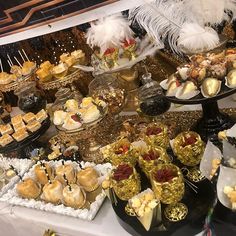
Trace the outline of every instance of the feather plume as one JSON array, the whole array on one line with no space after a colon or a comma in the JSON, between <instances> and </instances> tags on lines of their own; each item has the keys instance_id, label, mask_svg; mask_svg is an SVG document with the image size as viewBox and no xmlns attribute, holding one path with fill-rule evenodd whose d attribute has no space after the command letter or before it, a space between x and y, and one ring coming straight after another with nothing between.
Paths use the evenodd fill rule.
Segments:
<instances>
[{"instance_id":1,"label":"feather plume","mask_svg":"<svg viewBox=\"0 0 236 236\"><path fill-rule=\"evenodd\" d=\"M129 14L129 18L131 21L135 21L146 30L147 34L157 43L155 44L162 46L164 41L167 40L171 48L174 52L178 52L177 41L181 27L185 21L185 16L184 18L182 3L173 1L159 0L161 1L153 1L140 6L136 8L130 10Z\"/></svg>"},{"instance_id":2,"label":"feather plume","mask_svg":"<svg viewBox=\"0 0 236 236\"><path fill-rule=\"evenodd\" d=\"M204 28L197 24L193 23L185 23L182 27L179 37L178 42L178 46L182 48L183 51L187 50L188 51L192 53L196 53L201 52L206 50L210 50L216 47L219 43L219 37L216 31L210 27L206 27Z\"/></svg>"},{"instance_id":3,"label":"feather plume","mask_svg":"<svg viewBox=\"0 0 236 236\"><path fill-rule=\"evenodd\" d=\"M88 31L86 35L87 39L87 43L92 47L97 46L100 48L102 54L107 48L113 47L117 47L121 45L124 41L125 39L129 39L132 37L133 33L129 26L129 24L128 20L123 17L121 13L117 14L116 14L100 19L92 24L91 22L91 27Z\"/></svg>"}]
</instances>

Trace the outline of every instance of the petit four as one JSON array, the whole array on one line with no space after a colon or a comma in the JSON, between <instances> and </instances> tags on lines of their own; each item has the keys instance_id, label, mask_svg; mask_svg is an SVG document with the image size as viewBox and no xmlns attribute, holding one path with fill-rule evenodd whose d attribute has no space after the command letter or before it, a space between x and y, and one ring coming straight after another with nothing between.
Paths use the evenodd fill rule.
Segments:
<instances>
[{"instance_id":1,"label":"petit four","mask_svg":"<svg viewBox=\"0 0 236 236\"><path fill-rule=\"evenodd\" d=\"M67 130L72 130L80 128L82 125L79 118L77 114L75 114L67 113L67 115L64 121L64 125L63 123L62 127Z\"/></svg>"},{"instance_id":2,"label":"petit four","mask_svg":"<svg viewBox=\"0 0 236 236\"><path fill-rule=\"evenodd\" d=\"M14 132L11 125L9 124L5 124L7 125L0 125L0 131L2 135L7 134L12 134Z\"/></svg>"},{"instance_id":3,"label":"petit four","mask_svg":"<svg viewBox=\"0 0 236 236\"><path fill-rule=\"evenodd\" d=\"M63 186L60 181L56 180L53 180L53 181L46 184L43 188L43 194L42 196L43 200L56 204L60 203L62 199L63 195L62 197Z\"/></svg>"},{"instance_id":4,"label":"petit four","mask_svg":"<svg viewBox=\"0 0 236 236\"><path fill-rule=\"evenodd\" d=\"M46 119L47 119L48 116L46 111L43 109L37 113L36 116L36 120L41 123Z\"/></svg>"},{"instance_id":5,"label":"petit four","mask_svg":"<svg viewBox=\"0 0 236 236\"><path fill-rule=\"evenodd\" d=\"M26 128L27 126L27 130L31 131L29 132L34 132L38 130L39 128L40 130L41 124L37 121L36 120L32 122L28 124L27 124Z\"/></svg>"},{"instance_id":6,"label":"petit four","mask_svg":"<svg viewBox=\"0 0 236 236\"><path fill-rule=\"evenodd\" d=\"M0 136L0 144L2 147L6 146L6 145L11 143L13 141L12 137L8 134L4 134L1 138Z\"/></svg>"},{"instance_id":7,"label":"petit four","mask_svg":"<svg viewBox=\"0 0 236 236\"><path fill-rule=\"evenodd\" d=\"M29 136L29 135L25 128L24 128L17 130L12 136L15 140L19 142L23 140L24 139Z\"/></svg>"},{"instance_id":8,"label":"petit four","mask_svg":"<svg viewBox=\"0 0 236 236\"><path fill-rule=\"evenodd\" d=\"M24 122L28 123L27 124L32 122L37 119L36 118L35 114L31 113L33 112L28 112L30 113L25 113L27 114L23 115L23 118Z\"/></svg>"},{"instance_id":9,"label":"petit four","mask_svg":"<svg viewBox=\"0 0 236 236\"><path fill-rule=\"evenodd\" d=\"M51 167L46 163L44 164L39 164L35 166L34 170L37 181L41 184L44 185L47 183L48 183L49 179L52 180L53 180L53 172Z\"/></svg>"},{"instance_id":10,"label":"petit four","mask_svg":"<svg viewBox=\"0 0 236 236\"><path fill-rule=\"evenodd\" d=\"M24 180L17 184L17 191L20 196L24 198L34 199L38 198L41 192L41 190L40 185L33 180L34 179L28 178Z\"/></svg>"},{"instance_id":11,"label":"petit four","mask_svg":"<svg viewBox=\"0 0 236 236\"><path fill-rule=\"evenodd\" d=\"M65 174L67 181L68 179L68 183L75 183L76 181L76 174L74 169L72 165L68 164L63 164L65 165L61 165L56 168L55 172L57 177L60 182L64 184L65 182L64 176Z\"/></svg>"},{"instance_id":12,"label":"petit four","mask_svg":"<svg viewBox=\"0 0 236 236\"><path fill-rule=\"evenodd\" d=\"M18 129L25 127L23 126L25 126L22 118L22 115L18 115L16 116L15 116L11 118L11 122L16 132Z\"/></svg>"}]
</instances>

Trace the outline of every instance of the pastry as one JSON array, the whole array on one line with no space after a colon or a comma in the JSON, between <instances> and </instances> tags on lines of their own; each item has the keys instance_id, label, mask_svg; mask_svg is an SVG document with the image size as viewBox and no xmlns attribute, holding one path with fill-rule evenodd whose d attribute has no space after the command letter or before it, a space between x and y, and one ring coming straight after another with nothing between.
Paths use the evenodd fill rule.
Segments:
<instances>
[{"instance_id":1,"label":"pastry","mask_svg":"<svg viewBox=\"0 0 236 236\"><path fill-rule=\"evenodd\" d=\"M65 62L66 58L69 57L69 53L64 53L60 55L60 60L61 62Z\"/></svg>"},{"instance_id":2,"label":"pastry","mask_svg":"<svg viewBox=\"0 0 236 236\"><path fill-rule=\"evenodd\" d=\"M51 71L45 68L41 68L37 70L36 73L36 74L40 81L44 83L44 82L48 82L51 81L52 77L52 75Z\"/></svg>"},{"instance_id":3,"label":"pastry","mask_svg":"<svg viewBox=\"0 0 236 236\"><path fill-rule=\"evenodd\" d=\"M6 179L8 179L9 180L15 176L16 176L16 174L15 170L14 170L11 168L7 170L6 173Z\"/></svg>"},{"instance_id":4,"label":"pastry","mask_svg":"<svg viewBox=\"0 0 236 236\"><path fill-rule=\"evenodd\" d=\"M34 62L30 61L25 61L23 64L22 70L22 74L24 75L28 75L28 74L32 73L32 71L36 68L36 64Z\"/></svg>"},{"instance_id":5,"label":"pastry","mask_svg":"<svg viewBox=\"0 0 236 236\"><path fill-rule=\"evenodd\" d=\"M55 172L57 177L60 182L64 184L66 182L64 178L64 174L66 178L70 184L76 182L76 175L75 170L71 164L63 164L65 165L61 165L56 168Z\"/></svg>"},{"instance_id":6,"label":"pastry","mask_svg":"<svg viewBox=\"0 0 236 236\"><path fill-rule=\"evenodd\" d=\"M10 71L10 73L15 74L17 78L22 77L22 71L21 67L16 65L12 65Z\"/></svg>"},{"instance_id":7,"label":"pastry","mask_svg":"<svg viewBox=\"0 0 236 236\"><path fill-rule=\"evenodd\" d=\"M61 110L56 111L54 112L53 121L54 125L62 125L64 122L67 115L67 113Z\"/></svg>"},{"instance_id":8,"label":"pastry","mask_svg":"<svg viewBox=\"0 0 236 236\"><path fill-rule=\"evenodd\" d=\"M60 57L60 61L66 63L68 67L71 67L74 63L75 65L76 59L74 56L71 56L67 53L63 53Z\"/></svg>"},{"instance_id":9,"label":"pastry","mask_svg":"<svg viewBox=\"0 0 236 236\"><path fill-rule=\"evenodd\" d=\"M25 126L22 118L22 115L19 115L15 116L11 118L11 122L13 126L15 131L17 131L19 129L23 128Z\"/></svg>"},{"instance_id":10,"label":"pastry","mask_svg":"<svg viewBox=\"0 0 236 236\"><path fill-rule=\"evenodd\" d=\"M26 128L22 128L22 129L17 130L12 136L15 140L19 142L23 140L24 139L29 136L28 132L24 129Z\"/></svg>"},{"instance_id":11,"label":"pastry","mask_svg":"<svg viewBox=\"0 0 236 236\"><path fill-rule=\"evenodd\" d=\"M52 69L53 65L48 61L44 61L44 62L40 64L40 68L47 70L48 70Z\"/></svg>"},{"instance_id":12,"label":"pastry","mask_svg":"<svg viewBox=\"0 0 236 236\"><path fill-rule=\"evenodd\" d=\"M202 95L207 98L212 97L216 95L220 92L221 86L221 81L217 80L219 79L213 78L206 78L203 82L201 88Z\"/></svg>"},{"instance_id":13,"label":"pastry","mask_svg":"<svg viewBox=\"0 0 236 236\"><path fill-rule=\"evenodd\" d=\"M50 202L54 204L59 204L61 202L63 195L62 197L63 186L60 181L56 180L53 180L53 181L46 184L43 188L43 192L42 199L48 202Z\"/></svg>"},{"instance_id":14,"label":"pastry","mask_svg":"<svg viewBox=\"0 0 236 236\"><path fill-rule=\"evenodd\" d=\"M11 83L12 81L12 76L11 78L9 74L5 72L1 72L0 75L0 84L4 85L7 84Z\"/></svg>"},{"instance_id":15,"label":"pastry","mask_svg":"<svg viewBox=\"0 0 236 236\"><path fill-rule=\"evenodd\" d=\"M12 134L14 132L11 125L9 124L5 124L7 125L0 125L0 131L2 135L7 134Z\"/></svg>"},{"instance_id":16,"label":"pastry","mask_svg":"<svg viewBox=\"0 0 236 236\"><path fill-rule=\"evenodd\" d=\"M228 197L232 205L232 209L235 210L236 208L236 185L235 187L225 186L223 192L224 190L224 192Z\"/></svg>"},{"instance_id":17,"label":"pastry","mask_svg":"<svg viewBox=\"0 0 236 236\"><path fill-rule=\"evenodd\" d=\"M0 145L3 147L11 143L12 141L13 143L13 141L12 137L8 134L6 134L0 137Z\"/></svg>"},{"instance_id":18,"label":"pastry","mask_svg":"<svg viewBox=\"0 0 236 236\"><path fill-rule=\"evenodd\" d=\"M82 207L85 203L86 199L85 200L85 195L79 186L75 184L70 184L72 185L67 185L63 190L63 201L66 206L71 207L77 209Z\"/></svg>"},{"instance_id":19,"label":"pastry","mask_svg":"<svg viewBox=\"0 0 236 236\"><path fill-rule=\"evenodd\" d=\"M80 170L77 174L77 184L81 186L85 189L85 191L89 192L93 191L98 188L99 184L98 179L99 175L97 171L92 167L87 167L84 169Z\"/></svg>"},{"instance_id":20,"label":"pastry","mask_svg":"<svg viewBox=\"0 0 236 236\"><path fill-rule=\"evenodd\" d=\"M26 125L28 126L26 126L27 130L28 130L33 133L34 132L38 130L39 128L40 130L41 124L37 121L36 120L32 122Z\"/></svg>"},{"instance_id":21,"label":"pastry","mask_svg":"<svg viewBox=\"0 0 236 236\"><path fill-rule=\"evenodd\" d=\"M37 113L36 116L36 120L41 123L45 120L46 120L48 116L46 111L43 109Z\"/></svg>"},{"instance_id":22,"label":"pastry","mask_svg":"<svg viewBox=\"0 0 236 236\"><path fill-rule=\"evenodd\" d=\"M52 74L58 79L62 78L66 75L68 70L68 66L64 63L59 63L58 65L53 67L52 70Z\"/></svg>"},{"instance_id":23,"label":"pastry","mask_svg":"<svg viewBox=\"0 0 236 236\"><path fill-rule=\"evenodd\" d=\"M76 60L77 58L77 60L85 57L85 53L81 50L76 50L72 52L71 51L71 56L75 57Z\"/></svg>"},{"instance_id":24,"label":"pastry","mask_svg":"<svg viewBox=\"0 0 236 236\"><path fill-rule=\"evenodd\" d=\"M80 128L82 125L80 118L78 114L68 113L64 121L64 124L62 126L64 129L69 130L74 130Z\"/></svg>"},{"instance_id":25,"label":"pastry","mask_svg":"<svg viewBox=\"0 0 236 236\"><path fill-rule=\"evenodd\" d=\"M44 185L49 182L49 180L53 181L53 172L51 167L46 163L41 163L43 164L39 164L35 166L34 171L37 181L41 184Z\"/></svg>"},{"instance_id":26,"label":"pastry","mask_svg":"<svg viewBox=\"0 0 236 236\"><path fill-rule=\"evenodd\" d=\"M97 107L96 105L93 105L89 107L83 115L82 118L84 123L88 123L92 122L96 120L100 117L100 112Z\"/></svg>"},{"instance_id":27,"label":"pastry","mask_svg":"<svg viewBox=\"0 0 236 236\"><path fill-rule=\"evenodd\" d=\"M89 97L86 97L82 99L82 102L80 106L82 107L80 108L88 109L86 108L90 108L89 107L94 105L93 102L94 102L93 98Z\"/></svg>"},{"instance_id":28,"label":"pastry","mask_svg":"<svg viewBox=\"0 0 236 236\"><path fill-rule=\"evenodd\" d=\"M71 99L67 100L64 106L67 111L70 112L77 112L79 108L79 106L78 102L74 99Z\"/></svg>"},{"instance_id":29,"label":"pastry","mask_svg":"<svg viewBox=\"0 0 236 236\"><path fill-rule=\"evenodd\" d=\"M27 114L23 115L23 118L24 122L28 123L27 124L32 122L36 120L36 118L35 114L32 113L32 112L28 112L30 113L25 113Z\"/></svg>"},{"instance_id":30,"label":"pastry","mask_svg":"<svg viewBox=\"0 0 236 236\"><path fill-rule=\"evenodd\" d=\"M25 179L19 183L18 183L16 188L19 195L24 198L34 199L38 198L41 192L41 188L39 184L34 181L34 180L30 178L26 178L28 179Z\"/></svg>"}]
</instances>

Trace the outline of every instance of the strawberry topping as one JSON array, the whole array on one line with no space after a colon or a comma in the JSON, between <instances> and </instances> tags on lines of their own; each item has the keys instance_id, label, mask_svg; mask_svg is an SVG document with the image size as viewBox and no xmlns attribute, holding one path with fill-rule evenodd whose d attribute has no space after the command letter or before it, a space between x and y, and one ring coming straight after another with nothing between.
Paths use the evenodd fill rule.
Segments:
<instances>
[{"instance_id":1,"label":"strawberry topping","mask_svg":"<svg viewBox=\"0 0 236 236\"><path fill-rule=\"evenodd\" d=\"M119 181L123 180L128 179L133 172L133 168L127 164L121 164L121 166L120 164L114 172L113 177L114 180Z\"/></svg>"}]
</instances>

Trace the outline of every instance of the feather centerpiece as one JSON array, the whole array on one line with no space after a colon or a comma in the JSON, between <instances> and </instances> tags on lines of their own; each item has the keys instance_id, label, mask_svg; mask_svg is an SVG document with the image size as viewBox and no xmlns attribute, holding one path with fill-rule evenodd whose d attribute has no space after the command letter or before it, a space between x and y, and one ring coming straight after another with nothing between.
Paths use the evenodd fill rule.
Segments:
<instances>
[{"instance_id":1,"label":"feather centerpiece","mask_svg":"<svg viewBox=\"0 0 236 236\"><path fill-rule=\"evenodd\" d=\"M116 14L100 19L93 23L91 23L91 27L86 34L87 40L87 45L88 43L91 47L98 46L100 49L100 53L102 54L109 48L118 47L122 45L126 39L127 40L128 40L133 37L133 33L130 27L129 28L129 24L128 20L123 17L121 13L117 14Z\"/></svg>"}]
</instances>

